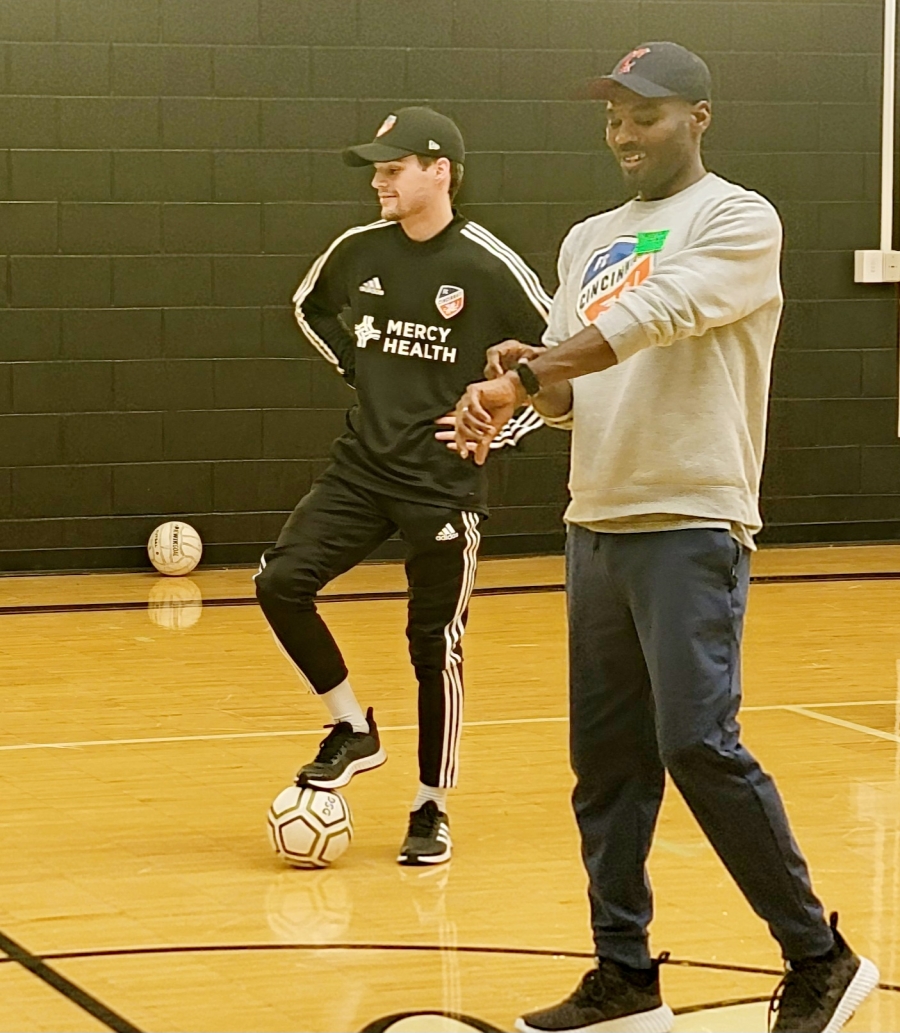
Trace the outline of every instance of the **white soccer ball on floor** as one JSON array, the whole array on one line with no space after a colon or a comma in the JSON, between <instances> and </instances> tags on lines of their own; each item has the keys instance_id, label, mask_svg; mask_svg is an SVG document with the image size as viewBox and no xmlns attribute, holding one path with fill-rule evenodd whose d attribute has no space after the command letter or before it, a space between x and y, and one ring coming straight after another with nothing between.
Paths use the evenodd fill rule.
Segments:
<instances>
[{"instance_id":1,"label":"white soccer ball on floor","mask_svg":"<svg viewBox=\"0 0 900 1033\"><path fill-rule=\"evenodd\" d=\"M325 868L343 854L350 845L353 832L351 813L347 801L337 792L293 785L282 791L272 803L268 816L269 837L276 854L292 866L302 868Z\"/></svg>"},{"instance_id":2,"label":"white soccer ball on floor","mask_svg":"<svg viewBox=\"0 0 900 1033\"><path fill-rule=\"evenodd\" d=\"M147 544L148 555L153 566L161 573L171 576L180 576L191 572L199 563L203 548L200 536L192 526L182 521L169 521L158 526L151 535Z\"/></svg>"}]
</instances>

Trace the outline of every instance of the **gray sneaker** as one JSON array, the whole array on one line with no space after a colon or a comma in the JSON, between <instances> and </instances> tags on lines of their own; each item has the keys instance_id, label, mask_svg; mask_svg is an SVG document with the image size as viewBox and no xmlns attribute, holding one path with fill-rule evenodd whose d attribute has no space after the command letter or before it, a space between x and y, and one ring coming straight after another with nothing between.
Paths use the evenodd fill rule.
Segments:
<instances>
[{"instance_id":1,"label":"gray sneaker","mask_svg":"<svg viewBox=\"0 0 900 1033\"><path fill-rule=\"evenodd\" d=\"M787 972L776 990L770 1005L770 1028L773 1033L838 1033L869 994L878 985L879 973L873 962L854 953L837 930L837 912L831 914L830 921L835 941L833 948L821 957L790 963Z\"/></svg>"},{"instance_id":2,"label":"gray sneaker","mask_svg":"<svg viewBox=\"0 0 900 1033\"><path fill-rule=\"evenodd\" d=\"M626 969L610 959L599 958L597 967L585 974L580 984L570 996L556 1006L527 1014L516 1020L515 1028L522 1033L593 1033L598 1030L619 1033L670 1033L674 1020L673 1011L662 1001L659 979L659 965L669 956L665 954L652 962L645 975L628 974Z\"/></svg>"},{"instance_id":3,"label":"gray sneaker","mask_svg":"<svg viewBox=\"0 0 900 1033\"><path fill-rule=\"evenodd\" d=\"M336 789L347 785L355 774L378 767L385 763L387 756L381 745L377 727L373 717L373 709L369 708L366 715L369 728L369 732L355 732L349 723L341 722L331 727L329 734L320 744L319 751L314 761L303 766L298 773L296 779L296 785L325 789Z\"/></svg>"},{"instance_id":4,"label":"gray sneaker","mask_svg":"<svg viewBox=\"0 0 900 1033\"><path fill-rule=\"evenodd\" d=\"M414 866L439 864L451 860L452 844L449 831L449 823L447 815L441 811L433 800L428 800L418 810L411 812L407 836L397 860L401 865Z\"/></svg>"}]
</instances>

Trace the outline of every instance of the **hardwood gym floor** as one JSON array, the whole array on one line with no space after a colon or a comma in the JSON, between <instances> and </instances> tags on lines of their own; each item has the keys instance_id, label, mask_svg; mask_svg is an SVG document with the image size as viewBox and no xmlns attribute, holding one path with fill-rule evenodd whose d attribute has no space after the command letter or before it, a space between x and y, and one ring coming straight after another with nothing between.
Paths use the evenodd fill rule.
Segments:
<instances>
[{"instance_id":1,"label":"hardwood gym floor","mask_svg":"<svg viewBox=\"0 0 900 1033\"><path fill-rule=\"evenodd\" d=\"M416 780L414 683L406 662L402 568L365 567L337 581L323 611L347 654L360 700L375 707L390 761L347 787L357 829L352 847L332 869L316 872L286 869L270 853L265 832L265 809L321 739L323 716L276 648L252 597L251 570L205 571L177 580L150 574L1 578L3 716L0 739L0 1031L162 1030L237 1031L473 1028L435 1014L379 1023L404 1012L462 1013L505 1031L519 1013L564 997L590 962L585 885L568 798L565 623L561 560L548 558L484 562L467 634L467 723L462 745L462 781L449 806L456 851L451 865L434 870L401 869L395 862ZM847 1028L859 1031L900 1031L900 546L763 551L755 557L745 648L745 740L777 778L822 897L855 947L878 962L884 983ZM766 1003L782 967L774 943L737 892L675 792L668 793L651 862L657 902L653 949L672 951L663 986L682 1031L765 1030Z\"/></svg>"}]
</instances>

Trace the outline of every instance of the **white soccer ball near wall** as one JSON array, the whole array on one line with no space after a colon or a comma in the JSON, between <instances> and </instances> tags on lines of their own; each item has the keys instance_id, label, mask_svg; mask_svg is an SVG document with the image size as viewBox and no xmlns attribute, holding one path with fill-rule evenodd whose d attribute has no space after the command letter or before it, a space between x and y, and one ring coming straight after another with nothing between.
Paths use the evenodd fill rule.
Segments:
<instances>
[{"instance_id":1,"label":"white soccer ball near wall","mask_svg":"<svg viewBox=\"0 0 900 1033\"><path fill-rule=\"evenodd\" d=\"M169 521L158 526L152 533L147 544L148 555L153 566L161 573L171 576L179 576L191 572L199 563L203 548L200 536L192 526L182 521Z\"/></svg>"}]
</instances>

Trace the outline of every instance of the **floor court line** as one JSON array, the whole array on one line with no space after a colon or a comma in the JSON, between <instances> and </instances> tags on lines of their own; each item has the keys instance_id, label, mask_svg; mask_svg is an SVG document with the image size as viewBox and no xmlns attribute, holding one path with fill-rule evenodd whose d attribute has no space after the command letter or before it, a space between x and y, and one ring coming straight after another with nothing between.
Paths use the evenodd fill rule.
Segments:
<instances>
[{"instance_id":1,"label":"floor court line","mask_svg":"<svg viewBox=\"0 0 900 1033\"><path fill-rule=\"evenodd\" d=\"M21 617L36 614L70 614L111 611L140 611L148 606L148 599L123 599L100 602L59 602L19 603L9 606L0 606L0 617ZM817 573L775 574L750 574L750 585L795 585L837 582L900 581L900 570L869 570L856 572L836 571ZM408 598L407 592L402 589L388 589L383 591L359 592L324 592L318 596L318 602L382 602ZM507 595L532 595L547 592L565 592L565 585L560 582L549 582L538 585L488 585L473 589L472 596ZM256 606L255 595L236 596L216 596L202 601L205 606ZM144 570L132 572L147 574Z\"/></svg>"},{"instance_id":2,"label":"floor court line","mask_svg":"<svg viewBox=\"0 0 900 1033\"><path fill-rule=\"evenodd\" d=\"M900 744L900 735L851 722L828 714L820 713L803 706L795 706L789 705L782 708L788 711L820 721L850 730Z\"/></svg>"},{"instance_id":3,"label":"floor court line","mask_svg":"<svg viewBox=\"0 0 900 1033\"><path fill-rule=\"evenodd\" d=\"M9 962L18 964L107 1027L117 1033L141 1033L140 1029L104 1004L91 994L49 966L42 958L35 955L0 931L0 948L7 956Z\"/></svg>"},{"instance_id":4,"label":"floor court line","mask_svg":"<svg viewBox=\"0 0 900 1033\"><path fill-rule=\"evenodd\" d=\"M122 600L118 601L0 605L0 616L20 616L62 613L122 611L141 611L154 606L147 600ZM826 573L751 575L750 584L761 585L867 581L900 581L900 572L887 572ZM319 603L368 602L407 600L409 594L404 590L383 590L385 591L330 592L323 593L316 598ZM528 594L561 593L566 590L563 583L550 582L537 584L475 587L472 594L477 597ZM214 597L202 600L202 606L213 608L256 606L256 596L238 596L234 597Z\"/></svg>"},{"instance_id":5,"label":"floor court line","mask_svg":"<svg viewBox=\"0 0 900 1033\"><path fill-rule=\"evenodd\" d=\"M234 733L228 733L58 742L54 743L20 743L0 746L0 752L16 752L41 749L77 749L101 746L144 745L189 742L219 741L321 735L323 728ZM890 733L819 714L807 708L833 708L840 707L897 705L898 701L894 700L864 700L796 705L787 704L747 706L741 708L741 712L767 712L783 710L818 719L892 741L900 742L900 738ZM567 723L569 718L565 716L531 717L463 722L466 728L508 726L553 723ZM395 726L380 726L380 732L417 731L418 725L399 725Z\"/></svg>"},{"instance_id":6,"label":"floor court line","mask_svg":"<svg viewBox=\"0 0 900 1033\"><path fill-rule=\"evenodd\" d=\"M493 955L557 958L592 960L595 956L593 952L550 948L460 944L349 942L302 942L260 943L249 942L224 944L167 944L163 945L116 947L44 952L40 956L28 955L36 961L51 961L146 956L235 953L257 953L302 951L427 953ZM765 966L669 957L663 963L673 967L765 975L776 977L783 975L783 970ZM900 984L880 980L878 988L886 991L900 993ZM0 957L0 965L17 959ZM697 1007L709 1008L708 1003ZM0 944L4 938L0 933Z\"/></svg>"},{"instance_id":7,"label":"floor court line","mask_svg":"<svg viewBox=\"0 0 900 1033\"><path fill-rule=\"evenodd\" d=\"M157 608L151 599L99 602L0 605L0 616L22 616L65 613L139 611ZM317 598L317 603L404 601L408 599L408 592L404 590L377 591L341 593L333 592L320 594ZM492 596L555 593L563 592L566 588L561 582L533 585L487 586L473 589L473 596L484 597ZM256 596L240 596L236 597L215 597L199 600L203 606L211 608L257 606Z\"/></svg>"},{"instance_id":8,"label":"floor court line","mask_svg":"<svg viewBox=\"0 0 900 1033\"><path fill-rule=\"evenodd\" d=\"M245 733L219 733L213 734L82 741L51 743L29 743L0 746L0 752L40 749L69 749L96 746L135 745L197 741L236 740L244 739L320 735L324 729L320 727L315 729L249 732ZM563 723L568 721L568 717L542 717L465 722L464 727L488 727L506 725L518 725L544 723ZM407 725L389 726L379 725L379 732L414 731L418 729L418 725Z\"/></svg>"}]
</instances>

